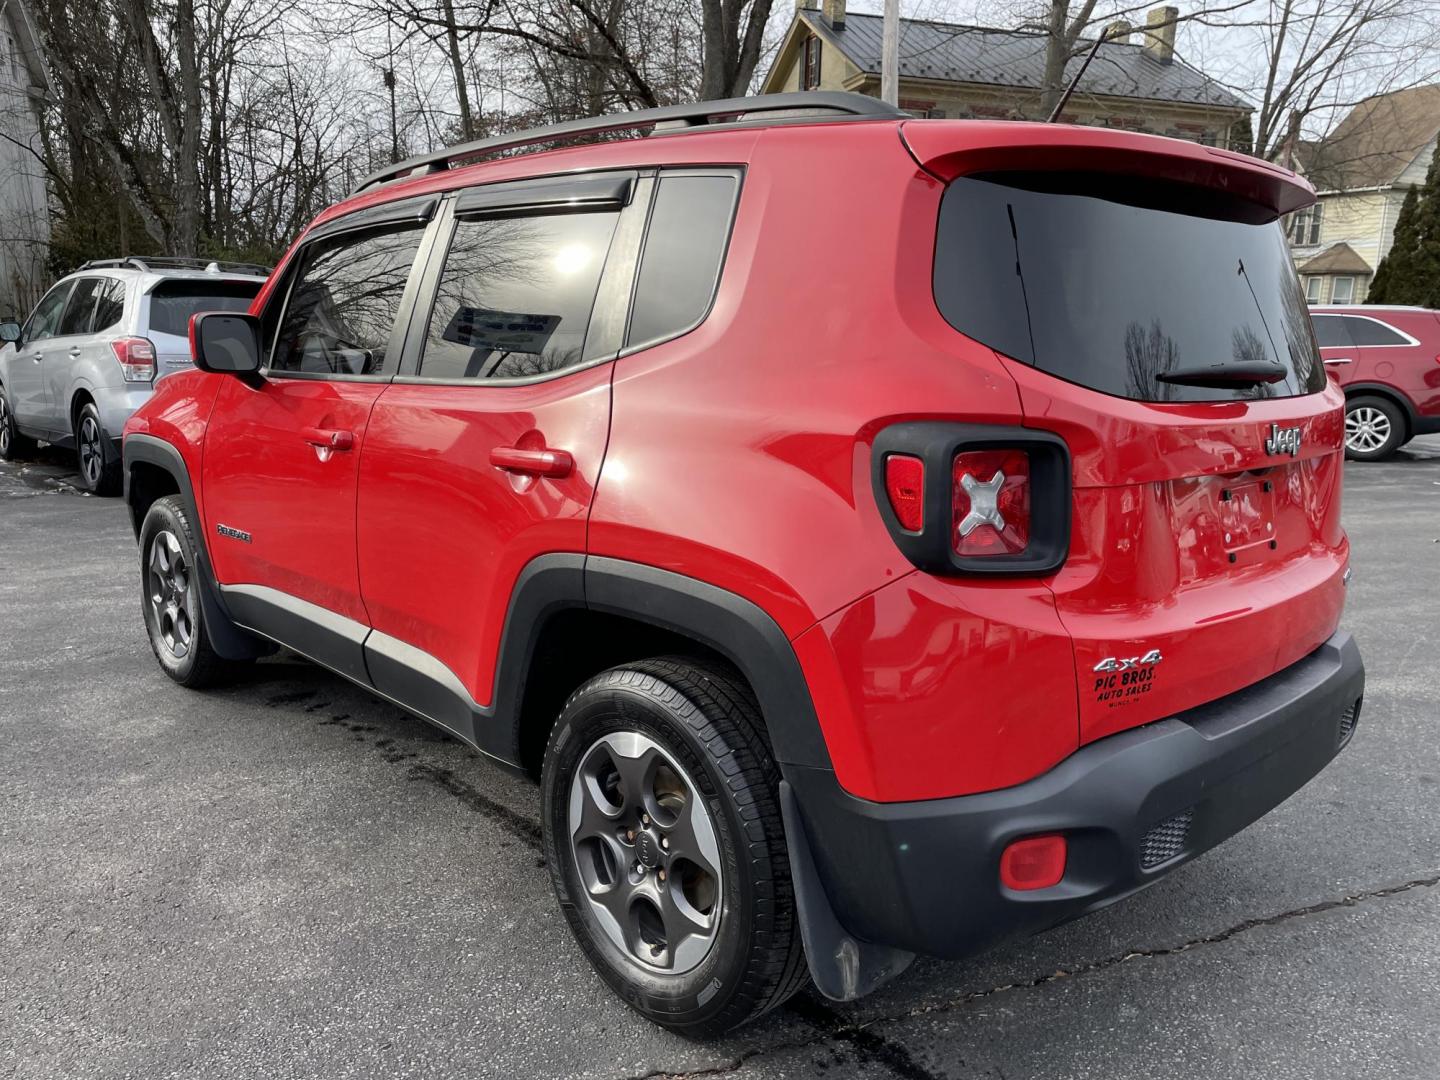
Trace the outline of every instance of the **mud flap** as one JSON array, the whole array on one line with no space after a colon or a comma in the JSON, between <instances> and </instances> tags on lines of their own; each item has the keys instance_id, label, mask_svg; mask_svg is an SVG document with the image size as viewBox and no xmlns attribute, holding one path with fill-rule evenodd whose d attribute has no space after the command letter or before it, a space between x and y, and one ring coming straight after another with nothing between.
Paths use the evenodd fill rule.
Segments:
<instances>
[{"instance_id":1,"label":"mud flap","mask_svg":"<svg viewBox=\"0 0 1440 1080\"><path fill-rule=\"evenodd\" d=\"M815 865L797 801L789 782L782 780L778 788L803 942L812 979L823 996L834 1001L850 1001L869 994L906 970L914 958L914 953L857 940L845 930L833 911Z\"/></svg>"}]
</instances>

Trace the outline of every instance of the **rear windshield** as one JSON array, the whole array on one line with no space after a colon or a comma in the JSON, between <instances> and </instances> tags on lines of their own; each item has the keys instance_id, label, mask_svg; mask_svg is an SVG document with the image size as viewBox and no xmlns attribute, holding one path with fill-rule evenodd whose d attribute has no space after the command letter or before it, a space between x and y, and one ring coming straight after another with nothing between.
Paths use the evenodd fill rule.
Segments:
<instances>
[{"instance_id":1,"label":"rear windshield","mask_svg":"<svg viewBox=\"0 0 1440 1080\"><path fill-rule=\"evenodd\" d=\"M154 332L179 336L187 336L191 315L209 311L243 311L248 309L262 283L226 281L213 282L176 280L163 282L155 287L150 295L149 329Z\"/></svg>"},{"instance_id":2,"label":"rear windshield","mask_svg":"<svg viewBox=\"0 0 1440 1080\"><path fill-rule=\"evenodd\" d=\"M1064 173L996 174L956 179L942 198L933 285L939 310L955 329L1007 356L1031 364L1062 379L1114 395L1145 401L1210 401L1294 396L1319 391L1326 385L1305 299L1276 216L1252 204L1196 188L1150 182L1132 187L1112 175ZM1282 365L1283 381L1218 388L1181 385L1158 378L1169 371L1237 362Z\"/></svg>"}]
</instances>

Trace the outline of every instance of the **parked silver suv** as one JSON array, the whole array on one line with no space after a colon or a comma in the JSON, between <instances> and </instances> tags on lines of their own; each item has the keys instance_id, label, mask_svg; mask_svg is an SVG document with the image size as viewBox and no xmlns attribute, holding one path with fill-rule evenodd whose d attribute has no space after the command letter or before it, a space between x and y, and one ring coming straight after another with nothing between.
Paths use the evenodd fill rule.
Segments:
<instances>
[{"instance_id":1,"label":"parked silver suv","mask_svg":"<svg viewBox=\"0 0 1440 1080\"><path fill-rule=\"evenodd\" d=\"M201 311L246 310L269 274L265 267L187 259L130 257L88 263L56 284L41 300L23 326L11 321L0 325L0 460L11 460L32 451L36 440L76 449L80 475L87 489L100 495L118 494L121 484L120 439L126 419L151 395L155 380L191 364L188 336L189 316Z\"/></svg>"}]
</instances>

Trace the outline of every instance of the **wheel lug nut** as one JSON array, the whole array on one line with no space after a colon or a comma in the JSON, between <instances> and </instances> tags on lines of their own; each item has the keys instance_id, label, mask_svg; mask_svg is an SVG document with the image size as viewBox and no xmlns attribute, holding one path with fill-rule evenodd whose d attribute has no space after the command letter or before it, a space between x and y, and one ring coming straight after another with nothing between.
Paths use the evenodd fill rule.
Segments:
<instances>
[{"instance_id":1,"label":"wheel lug nut","mask_svg":"<svg viewBox=\"0 0 1440 1080\"><path fill-rule=\"evenodd\" d=\"M662 837L660 842L660 846L664 849L669 849L670 845L668 838Z\"/></svg>"},{"instance_id":2,"label":"wheel lug nut","mask_svg":"<svg viewBox=\"0 0 1440 1080\"><path fill-rule=\"evenodd\" d=\"M635 830L631 829L627 829L626 833L626 837L627 841L632 842L635 840L636 834Z\"/></svg>"},{"instance_id":3,"label":"wheel lug nut","mask_svg":"<svg viewBox=\"0 0 1440 1080\"><path fill-rule=\"evenodd\" d=\"M666 871L662 868L657 871L657 874L659 881L664 882L666 879Z\"/></svg>"},{"instance_id":4,"label":"wheel lug nut","mask_svg":"<svg viewBox=\"0 0 1440 1080\"><path fill-rule=\"evenodd\" d=\"M652 822L648 814L649 813L642 813L641 820L643 825L648 825Z\"/></svg>"}]
</instances>

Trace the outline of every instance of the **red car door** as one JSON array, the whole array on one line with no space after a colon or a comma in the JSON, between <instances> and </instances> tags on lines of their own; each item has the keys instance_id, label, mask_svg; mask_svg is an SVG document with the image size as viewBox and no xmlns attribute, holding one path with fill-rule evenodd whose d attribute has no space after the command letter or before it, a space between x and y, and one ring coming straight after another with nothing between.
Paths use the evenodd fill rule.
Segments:
<instances>
[{"instance_id":1,"label":"red car door","mask_svg":"<svg viewBox=\"0 0 1440 1080\"><path fill-rule=\"evenodd\" d=\"M1357 380L1357 363L1360 355L1351 338L1346 317L1325 313L1314 313L1312 320L1322 359L1329 375L1342 385Z\"/></svg>"},{"instance_id":2,"label":"red car door","mask_svg":"<svg viewBox=\"0 0 1440 1080\"><path fill-rule=\"evenodd\" d=\"M367 664L376 689L402 700L420 702L430 718L486 747L487 733L474 727L493 697L494 669L510 595L527 562L544 553L584 553L588 513L609 430L611 361L618 346L650 180L610 172L559 184L547 181L464 191L443 211L429 273L429 294L420 297L413 327L402 372L375 404L359 466L358 541L362 594L374 631L366 643Z\"/></svg>"},{"instance_id":3,"label":"red car door","mask_svg":"<svg viewBox=\"0 0 1440 1080\"><path fill-rule=\"evenodd\" d=\"M290 641L298 625L320 624L342 639L315 641L313 657L353 674L363 674L358 653L367 619L360 595L355 542L356 469L373 405L391 377L405 328L399 319L424 229L413 217L404 224L348 230L307 243L292 263L289 285L278 288L269 303L282 307L268 323L277 327L267 369L255 384L226 378L207 427L203 471L204 515L217 577L237 620Z\"/></svg>"}]
</instances>

